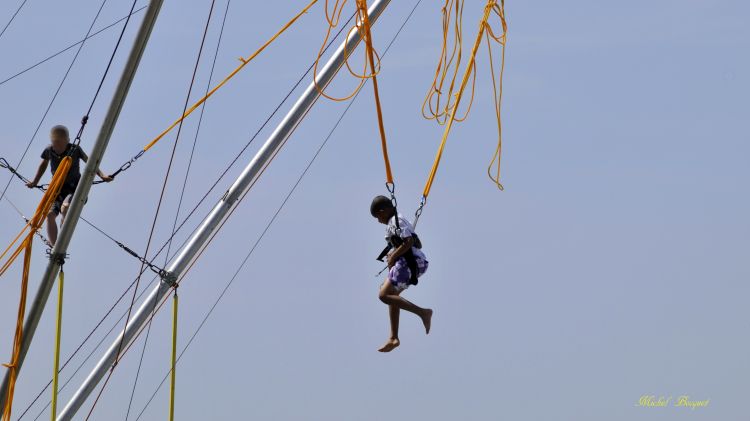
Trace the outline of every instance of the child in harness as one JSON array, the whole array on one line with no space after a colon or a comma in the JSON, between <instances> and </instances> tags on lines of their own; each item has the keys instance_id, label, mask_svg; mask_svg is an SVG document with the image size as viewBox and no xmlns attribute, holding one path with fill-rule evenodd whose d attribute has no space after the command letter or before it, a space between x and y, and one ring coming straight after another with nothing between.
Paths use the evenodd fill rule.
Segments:
<instances>
[{"instance_id":1,"label":"child in harness","mask_svg":"<svg viewBox=\"0 0 750 421\"><path fill-rule=\"evenodd\" d=\"M391 333L390 338L378 351L383 352L389 352L400 345L398 335L400 310L406 310L420 317L424 325L426 333L429 333L433 311L430 309L419 307L399 295L411 285L417 285L419 277L425 273L428 267L428 262L421 248L421 244L410 222L397 213L396 209L390 199L384 196L376 196L371 205L371 214L381 223L387 225L386 238L389 244L377 260L385 258L388 265L388 276L380 288L379 295L380 300L389 306Z\"/></svg>"}]
</instances>

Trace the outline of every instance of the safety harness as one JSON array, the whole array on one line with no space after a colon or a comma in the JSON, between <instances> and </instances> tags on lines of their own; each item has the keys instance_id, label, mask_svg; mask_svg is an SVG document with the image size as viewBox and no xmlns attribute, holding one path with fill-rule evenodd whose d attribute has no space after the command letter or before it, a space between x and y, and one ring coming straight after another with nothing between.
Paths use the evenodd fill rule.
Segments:
<instances>
[{"instance_id":1,"label":"safety harness","mask_svg":"<svg viewBox=\"0 0 750 421\"><path fill-rule=\"evenodd\" d=\"M396 227L396 233L387 238L387 244L383 251L378 255L377 260L382 262L391 250L399 247L404 243L404 239L400 235L401 229L400 227L398 213L394 215ZM411 285L418 285L418 264L411 247L409 250L401 256L405 259L411 275L408 283ZM416 233L412 233L411 237L414 241L412 246L421 249L422 245L420 240Z\"/></svg>"}]
</instances>

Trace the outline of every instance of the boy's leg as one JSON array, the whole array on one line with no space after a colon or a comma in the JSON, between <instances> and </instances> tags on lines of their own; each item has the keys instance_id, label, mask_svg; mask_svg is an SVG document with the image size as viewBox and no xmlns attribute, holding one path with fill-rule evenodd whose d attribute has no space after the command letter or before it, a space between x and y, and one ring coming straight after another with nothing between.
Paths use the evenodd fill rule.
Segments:
<instances>
[{"instance_id":1,"label":"boy's leg","mask_svg":"<svg viewBox=\"0 0 750 421\"><path fill-rule=\"evenodd\" d=\"M67 212L69 207L69 203L66 202L65 204L64 202L61 208L61 218L60 227L61 225L61 228L64 223Z\"/></svg>"},{"instance_id":2,"label":"boy's leg","mask_svg":"<svg viewBox=\"0 0 750 421\"><path fill-rule=\"evenodd\" d=\"M383 352L389 352L401 344L398 337L399 326L400 310L398 306L389 303L389 316L391 333L389 338L386 342L378 351ZM387 278L381 287L379 296L381 297L389 292L399 293L391 285L389 280ZM389 291L389 289L393 289L393 291Z\"/></svg>"},{"instance_id":3,"label":"boy's leg","mask_svg":"<svg viewBox=\"0 0 750 421\"><path fill-rule=\"evenodd\" d=\"M50 244L54 246L56 242L58 231L56 221L56 213L54 209L48 213L47 218L47 229L48 237Z\"/></svg>"},{"instance_id":4,"label":"boy's leg","mask_svg":"<svg viewBox=\"0 0 750 421\"><path fill-rule=\"evenodd\" d=\"M389 313L391 325L391 337L379 351L383 352L387 352L397 347L400 343L398 336L399 317L401 309L414 313L420 317L425 327L426 333L430 333L431 319L433 312L431 309L422 308L414 304L399 295L402 292L392 285L389 279L386 279L381 287L379 296L380 300L389 306Z\"/></svg>"},{"instance_id":5,"label":"boy's leg","mask_svg":"<svg viewBox=\"0 0 750 421\"><path fill-rule=\"evenodd\" d=\"M397 306L393 305L389 305L389 314L391 333L390 339L394 339L398 340L399 324L400 314L400 310Z\"/></svg>"},{"instance_id":6,"label":"boy's leg","mask_svg":"<svg viewBox=\"0 0 750 421\"><path fill-rule=\"evenodd\" d=\"M56 218L63 210L67 211L67 208L63 208L67 194L61 191L61 193L56 197L51 209L47 216L47 230L50 243L53 247L56 242L58 233L58 227L56 222ZM63 191L65 188L63 186Z\"/></svg>"},{"instance_id":7,"label":"boy's leg","mask_svg":"<svg viewBox=\"0 0 750 421\"><path fill-rule=\"evenodd\" d=\"M64 185L62 189L55 199L55 203L52 203L52 208L47 215L47 236L49 239L50 244L54 246L57 241L57 223L55 220L61 212L63 215L60 225L65 218L65 214L68 210L67 204L68 193Z\"/></svg>"},{"instance_id":8,"label":"boy's leg","mask_svg":"<svg viewBox=\"0 0 750 421\"><path fill-rule=\"evenodd\" d=\"M379 297L382 302L389 305L394 305L399 308L410 312L424 319L432 314L432 310L428 309L422 308L400 296L400 292L386 279L386 280L381 288Z\"/></svg>"},{"instance_id":9,"label":"boy's leg","mask_svg":"<svg viewBox=\"0 0 750 421\"><path fill-rule=\"evenodd\" d=\"M61 206L61 219L60 226L62 226L65 220L72 196L73 193L68 193L70 194L66 194Z\"/></svg>"}]
</instances>

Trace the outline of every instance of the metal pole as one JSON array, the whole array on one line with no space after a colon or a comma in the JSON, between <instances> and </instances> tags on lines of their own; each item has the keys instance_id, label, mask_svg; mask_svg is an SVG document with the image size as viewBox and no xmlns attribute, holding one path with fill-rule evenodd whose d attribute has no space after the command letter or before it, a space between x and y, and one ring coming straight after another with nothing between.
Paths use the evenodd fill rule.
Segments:
<instances>
[{"instance_id":1,"label":"metal pole","mask_svg":"<svg viewBox=\"0 0 750 421\"><path fill-rule=\"evenodd\" d=\"M320 96L315 83L311 83L233 184L226 192L167 269L168 274L151 292L131 318L130 322L118 336L74 395L60 414L57 421L70 421L81 406L115 362L121 342L125 348L133 339L135 335L148 321L152 311L159 302L168 292L174 283L197 257L243 196L260 176L273 157L281 148ZM361 40L358 31L353 31L348 38L342 43L317 76L317 85L326 87L343 65L347 55L354 51ZM368 14L373 24L391 0L375 0L370 7Z\"/></svg>"},{"instance_id":2,"label":"metal pole","mask_svg":"<svg viewBox=\"0 0 750 421\"><path fill-rule=\"evenodd\" d=\"M60 270L61 257L66 255L68 245L72 237L90 189L95 173L98 168L111 136L149 38L164 0L151 0L149 6L134 43L99 133L72 200L64 223L61 228L49 262L46 269L24 325L23 335L17 369L20 370L43 312L55 280ZM7 397L7 389L10 379L10 369L5 374L0 391L0 407L4 408Z\"/></svg>"}]
</instances>

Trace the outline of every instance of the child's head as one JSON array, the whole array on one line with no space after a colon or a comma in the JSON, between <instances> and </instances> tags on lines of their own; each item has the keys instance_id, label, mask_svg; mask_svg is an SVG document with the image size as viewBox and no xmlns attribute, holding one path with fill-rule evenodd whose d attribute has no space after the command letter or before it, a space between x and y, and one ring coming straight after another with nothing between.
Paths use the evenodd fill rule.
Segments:
<instances>
[{"instance_id":1,"label":"child's head","mask_svg":"<svg viewBox=\"0 0 750 421\"><path fill-rule=\"evenodd\" d=\"M376 218L379 222L383 224L387 224L390 219L395 213L395 208L391 200L385 196L379 195L374 198L371 204L370 210L372 216Z\"/></svg>"},{"instance_id":2,"label":"child's head","mask_svg":"<svg viewBox=\"0 0 750 421\"><path fill-rule=\"evenodd\" d=\"M70 140L69 136L68 128L62 125L57 125L51 128L50 135L51 143L55 149L62 149L66 147Z\"/></svg>"},{"instance_id":3,"label":"child's head","mask_svg":"<svg viewBox=\"0 0 750 421\"><path fill-rule=\"evenodd\" d=\"M62 125L57 125L51 129L49 133L49 137L53 147L58 150L63 149L68 146L68 143L70 143L70 135L68 132L68 128Z\"/></svg>"}]
</instances>

